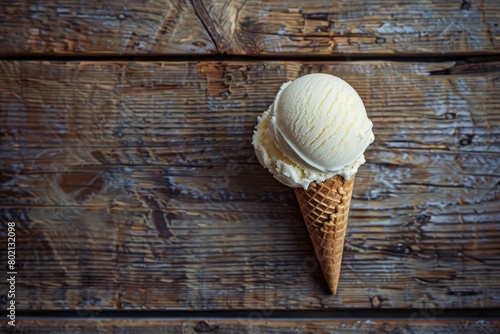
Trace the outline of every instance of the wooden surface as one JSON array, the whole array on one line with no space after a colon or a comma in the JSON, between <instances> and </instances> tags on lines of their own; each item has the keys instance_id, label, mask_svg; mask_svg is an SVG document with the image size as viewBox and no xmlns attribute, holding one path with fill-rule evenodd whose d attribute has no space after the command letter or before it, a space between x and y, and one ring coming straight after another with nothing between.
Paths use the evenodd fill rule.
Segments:
<instances>
[{"instance_id":1,"label":"wooden surface","mask_svg":"<svg viewBox=\"0 0 500 334\"><path fill-rule=\"evenodd\" d=\"M337 54L345 55L366 54L465 53L474 51L489 52L498 52L500 43L500 11L496 0L473 1L401 1L397 2L378 0L359 2L335 0L304 1L300 0L286 1L261 1L257 0L219 1L200 0L202 4L211 15L206 24L220 51L232 54L278 54L291 53L311 56Z\"/></svg>"},{"instance_id":2,"label":"wooden surface","mask_svg":"<svg viewBox=\"0 0 500 334\"><path fill-rule=\"evenodd\" d=\"M226 333L230 334L237 333L268 333L283 334L322 333L327 334L331 333L346 334L371 333L401 333L424 334L449 333L498 333L500 329L500 321L496 320L483 321L479 320L465 320L454 322L446 320L413 319L395 320L386 319L375 321L362 319L348 320L335 320L313 319L304 320L292 319L265 319L252 316L248 318L230 319L182 319L144 320L140 321L120 319L96 320L67 320L59 322L52 320L26 320L18 329L27 334L82 333L116 332L119 327L121 333L130 334L183 333Z\"/></svg>"},{"instance_id":3,"label":"wooden surface","mask_svg":"<svg viewBox=\"0 0 500 334\"><path fill-rule=\"evenodd\" d=\"M497 72L430 75L459 67L452 63L364 62L348 63L269 62L265 64L242 62L141 63L137 62L5 62L1 63L0 104L3 114L3 191L0 203L11 219L20 223L18 242L21 264L18 304L23 309L73 309L84 305L107 309L249 309L262 307L307 309L326 307L372 307L374 297L380 301L375 306L406 308L433 303L445 307L493 307L499 305L500 282L498 218L500 214L498 187L500 126ZM356 180L338 296L330 296L313 255L313 251L292 190L278 183L257 161L250 141L257 117L271 103L281 83L309 72L334 73L349 80L366 103L377 140L366 152L367 163L361 167ZM482 63L482 67L498 69L498 63Z\"/></svg>"},{"instance_id":4,"label":"wooden surface","mask_svg":"<svg viewBox=\"0 0 500 334\"><path fill-rule=\"evenodd\" d=\"M252 1L128 1L122 5L109 1L64 2L0 1L0 238L6 246L6 222L16 221L16 305L19 318L17 332L36 333L158 333L237 333L368 332L425 333L499 333L500 285L500 119L499 4L493 0L419 3L370 1L359 5L344 1L276 2ZM358 91L373 122L376 139L366 153L367 161L356 176L338 295L329 295L292 189L280 184L257 162L250 140L259 115L271 104L282 83L307 73L332 73L345 79ZM217 311L249 312L255 316L215 317ZM7 308L7 284L1 283L0 307ZM329 313L318 319L296 312ZM168 312L159 318L147 312ZM347 311L357 312L355 317L341 315ZM2 321L0 331L12 330ZM1 264L7 261L5 252L0 253Z\"/></svg>"},{"instance_id":5,"label":"wooden surface","mask_svg":"<svg viewBox=\"0 0 500 334\"><path fill-rule=\"evenodd\" d=\"M152 0L148 1L130 0L125 3L113 1L2 1L0 8L0 54L15 55L23 54L90 55L108 54L131 55L144 55L201 54L222 53L244 55L278 55L289 54L315 56L320 55L337 55L412 54L419 53L448 54L493 53L500 51L500 10L496 0L471 1L407 1L393 2L378 0L356 3L338 0L301 1L215 0Z\"/></svg>"},{"instance_id":6,"label":"wooden surface","mask_svg":"<svg viewBox=\"0 0 500 334\"><path fill-rule=\"evenodd\" d=\"M0 8L0 55L45 55L49 54L64 55L126 55L149 54L209 54L217 51L209 35L198 18L189 0L157 0L143 1L139 0L119 1L82 1L70 0L62 2L56 1L9 1L1 0Z\"/></svg>"}]
</instances>

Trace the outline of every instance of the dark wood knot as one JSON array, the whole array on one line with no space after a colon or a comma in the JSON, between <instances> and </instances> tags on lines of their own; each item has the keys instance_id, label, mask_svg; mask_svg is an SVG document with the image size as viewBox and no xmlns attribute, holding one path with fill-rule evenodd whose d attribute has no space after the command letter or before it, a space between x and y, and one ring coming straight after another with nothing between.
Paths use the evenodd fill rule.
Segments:
<instances>
[{"instance_id":1,"label":"dark wood knot","mask_svg":"<svg viewBox=\"0 0 500 334\"><path fill-rule=\"evenodd\" d=\"M200 333L207 333L215 331L220 327L215 325L214 326L210 326L207 322L203 321L199 321L196 326L193 328L195 332Z\"/></svg>"}]
</instances>

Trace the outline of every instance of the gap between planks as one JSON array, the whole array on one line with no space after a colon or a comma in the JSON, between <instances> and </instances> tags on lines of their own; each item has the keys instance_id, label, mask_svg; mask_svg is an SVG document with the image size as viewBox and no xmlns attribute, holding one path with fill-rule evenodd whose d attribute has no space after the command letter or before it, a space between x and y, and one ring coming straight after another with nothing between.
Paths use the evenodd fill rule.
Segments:
<instances>
[{"instance_id":1,"label":"gap between planks","mask_svg":"<svg viewBox=\"0 0 500 334\"><path fill-rule=\"evenodd\" d=\"M253 62L280 61L305 61L309 62L342 61L348 62L359 61L385 61L389 62L393 61L422 62L443 62L447 61L470 62L483 62L500 61L500 56L498 53L472 52L467 53L450 53L446 54L434 53L404 54L397 55L391 54L386 55L376 54L368 54L348 55L336 54L327 56L323 55L292 55L282 54L278 56L260 55L229 55L225 54L203 55L192 54L180 55L119 55L100 54L84 55L57 55L47 54L43 55L31 54L22 54L0 55L0 61L104 61L153 62L169 61L170 62L214 61L229 62L240 62L244 61Z\"/></svg>"},{"instance_id":2,"label":"gap between planks","mask_svg":"<svg viewBox=\"0 0 500 334\"><path fill-rule=\"evenodd\" d=\"M250 310L215 310L205 311L193 310L161 311L143 310L139 312L135 311L86 310L46 310L36 311L20 310L16 313L22 320L42 319L59 319L81 321L86 319L80 314L92 312L93 316L86 320L127 319L171 320L190 319L236 319L247 318L253 314L259 313L264 315L268 313L268 318L275 321L293 319L297 321L323 320L362 319L407 319L413 316L417 320L415 313L421 313L422 309L414 308L401 309L387 308L372 308L346 309L337 308L333 309L313 310L264 310L260 309ZM479 308L473 309L455 308L447 309L434 309L432 313L435 320L459 318L464 320L469 319L500 319L500 308Z\"/></svg>"}]
</instances>

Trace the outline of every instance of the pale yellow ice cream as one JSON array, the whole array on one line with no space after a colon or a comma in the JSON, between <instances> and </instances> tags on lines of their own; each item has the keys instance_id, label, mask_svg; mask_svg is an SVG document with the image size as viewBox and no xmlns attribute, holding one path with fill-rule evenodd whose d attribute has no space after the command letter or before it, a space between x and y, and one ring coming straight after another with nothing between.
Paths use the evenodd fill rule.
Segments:
<instances>
[{"instance_id":1,"label":"pale yellow ice cream","mask_svg":"<svg viewBox=\"0 0 500 334\"><path fill-rule=\"evenodd\" d=\"M368 119L363 102L355 90L344 80L329 74L309 74L282 85L272 105L260 118L253 136L253 144L260 163L270 171L277 180L291 187L300 187L307 189L312 181L321 182L338 174L348 181L356 173L360 165L365 162L364 153L368 145L373 142L372 122Z\"/></svg>"}]
</instances>

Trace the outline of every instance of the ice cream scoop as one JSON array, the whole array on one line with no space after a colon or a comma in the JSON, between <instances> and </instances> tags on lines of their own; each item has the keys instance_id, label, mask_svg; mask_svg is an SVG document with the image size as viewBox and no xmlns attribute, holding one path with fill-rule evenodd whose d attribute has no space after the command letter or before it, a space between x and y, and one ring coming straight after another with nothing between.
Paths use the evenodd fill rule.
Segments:
<instances>
[{"instance_id":1,"label":"ice cream scoop","mask_svg":"<svg viewBox=\"0 0 500 334\"><path fill-rule=\"evenodd\" d=\"M338 174L348 180L357 172L359 166L365 162L364 151L373 140L372 123L367 116L363 102L355 90L344 80L329 74L309 74L282 85L272 105L262 116L254 134L253 142L258 159L279 181L289 186L307 188L312 181L321 182Z\"/></svg>"},{"instance_id":2,"label":"ice cream scoop","mask_svg":"<svg viewBox=\"0 0 500 334\"><path fill-rule=\"evenodd\" d=\"M282 183L295 188L295 192L300 208L324 275L331 292L336 295L339 277L348 216L354 183L354 175L365 161L364 153L369 144L374 141L373 126L367 115L364 104L355 90L344 80L329 74L309 74L282 85L272 105L261 116L253 136L253 143L258 160Z\"/></svg>"}]
</instances>

